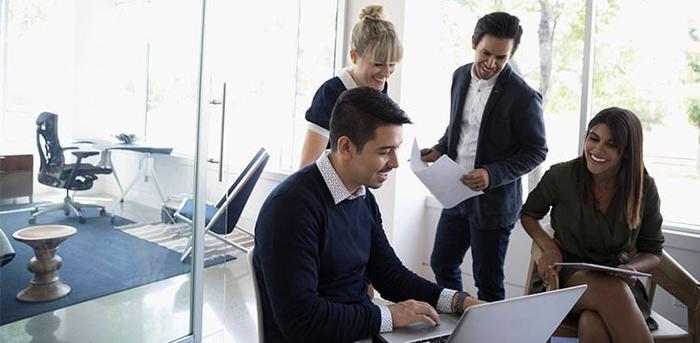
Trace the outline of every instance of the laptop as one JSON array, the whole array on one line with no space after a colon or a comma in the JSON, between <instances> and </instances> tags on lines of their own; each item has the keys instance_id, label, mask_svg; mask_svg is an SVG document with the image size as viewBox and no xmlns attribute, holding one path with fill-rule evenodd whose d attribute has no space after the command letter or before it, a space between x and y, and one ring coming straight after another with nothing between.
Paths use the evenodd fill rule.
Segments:
<instances>
[{"instance_id":1,"label":"laptop","mask_svg":"<svg viewBox=\"0 0 700 343\"><path fill-rule=\"evenodd\" d=\"M440 325L433 327L426 324L420 323L397 329L389 333L383 333L376 336L379 341L390 343L423 342L501 342L505 343L510 342L540 343L546 342L585 291L587 285L572 287L472 306L459 318L452 314L440 314Z\"/></svg>"}]
</instances>

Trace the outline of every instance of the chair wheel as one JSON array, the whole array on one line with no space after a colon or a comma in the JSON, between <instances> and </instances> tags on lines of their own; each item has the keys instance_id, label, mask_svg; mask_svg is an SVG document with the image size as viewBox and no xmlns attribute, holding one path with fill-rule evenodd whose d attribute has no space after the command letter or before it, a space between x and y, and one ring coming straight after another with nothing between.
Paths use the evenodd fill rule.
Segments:
<instances>
[{"instance_id":1,"label":"chair wheel","mask_svg":"<svg viewBox=\"0 0 700 343\"><path fill-rule=\"evenodd\" d=\"M100 210L99 213L100 216L106 216L107 214L106 210L104 208Z\"/></svg>"},{"instance_id":2,"label":"chair wheel","mask_svg":"<svg viewBox=\"0 0 700 343\"><path fill-rule=\"evenodd\" d=\"M28 221L28 223L32 225L36 224L36 218L30 218Z\"/></svg>"},{"instance_id":3,"label":"chair wheel","mask_svg":"<svg viewBox=\"0 0 700 343\"><path fill-rule=\"evenodd\" d=\"M79 223L82 224L86 223L86 219L82 217L79 218Z\"/></svg>"}]
</instances>

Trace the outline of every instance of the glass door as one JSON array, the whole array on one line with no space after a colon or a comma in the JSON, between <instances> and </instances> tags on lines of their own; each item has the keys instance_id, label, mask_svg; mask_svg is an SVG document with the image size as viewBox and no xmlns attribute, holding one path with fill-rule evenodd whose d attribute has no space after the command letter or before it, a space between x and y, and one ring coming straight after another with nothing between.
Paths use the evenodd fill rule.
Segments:
<instances>
[{"instance_id":1,"label":"glass door","mask_svg":"<svg viewBox=\"0 0 700 343\"><path fill-rule=\"evenodd\" d=\"M0 342L79 342L83 341L164 342L178 340L198 332L194 293L192 256L185 253L192 244L192 204L186 201L196 195L198 106L202 24L204 0L0 0L1 71L0 144L0 329Z\"/></svg>"},{"instance_id":2,"label":"glass door","mask_svg":"<svg viewBox=\"0 0 700 343\"><path fill-rule=\"evenodd\" d=\"M338 4L334 1L318 0L237 2L225 0L208 0L206 13L203 81L206 95L203 100L207 118L207 199L210 206L225 203L227 191L235 188L236 182L243 182L245 175L241 175L262 148L270 155L265 167L266 171L294 169L305 127L303 116L317 87L324 81L333 76L337 13ZM278 180L272 180L267 173L258 179L250 197L221 211L227 226L220 237L229 240L230 244L209 234L205 238L204 252L205 264L203 324L203 336L229 341L250 341L256 338L256 312L253 292L244 253L254 244L252 235L258 210L265 196ZM226 262L211 265L222 260Z\"/></svg>"}]
</instances>

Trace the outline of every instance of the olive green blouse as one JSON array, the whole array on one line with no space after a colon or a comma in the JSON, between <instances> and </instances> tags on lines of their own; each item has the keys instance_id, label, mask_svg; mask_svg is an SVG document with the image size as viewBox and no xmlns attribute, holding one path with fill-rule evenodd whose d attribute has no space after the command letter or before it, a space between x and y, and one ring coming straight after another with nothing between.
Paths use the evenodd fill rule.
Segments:
<instances>
[{"instance_id":1,"label":"olive green blouse","mask_svg":"<svg viewBox=\"0 0 700 343\"><path fill-rule=\"evenodd\" d=\"M643 198L640 212L641 220L640 225L633 230L628 229L624 213L624 197L619 191L615 193L605 214L599 211L593 203L585 203L578 194L576 169L579 158L569 161L553 165L544 175L535 189L531 191L522 209L523 214L539 219L543 218L551 209L551 225L555 233L555 238L559 241L564 252L564 260L606 263L615 260L620 252L646 252L661 256L664 239L661 229L662 221L658 191L652 178L645 172L643 184Z\"/></svg>"}]
</instances>

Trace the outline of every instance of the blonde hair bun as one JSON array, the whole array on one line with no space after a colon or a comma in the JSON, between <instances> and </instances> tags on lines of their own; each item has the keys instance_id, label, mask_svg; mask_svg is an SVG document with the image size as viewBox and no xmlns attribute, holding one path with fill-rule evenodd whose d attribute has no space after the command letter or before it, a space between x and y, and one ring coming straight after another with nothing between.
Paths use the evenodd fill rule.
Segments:
<instances>
[{"instance_id":1,"label":"blonde hair bun","mask_svg":"<svg viewBox=\"0 0 700 343\"><path fill-rule=\"evenodd\" d=\"M383 7L382 5L368 5L362 9L359 15L359 19L363 21L366 17L367 18L375 20L383 20L384 18Z\"/></svg>"},{"instance_id":2,"label":"blonde hair bun","mask_svg":"<svg viewBox=\"0 0 700 343\"><path fill-rule=\"evenodd\" d=\"M368 5L362 9L359 18L361 19L354 25L351 35L351 49L354 49L360 57L366 58L374 63L398 63L402 59L403 49L393 24L387 20L384 19L383 6L379 5Z\"/></svg>"}]
</instances>

